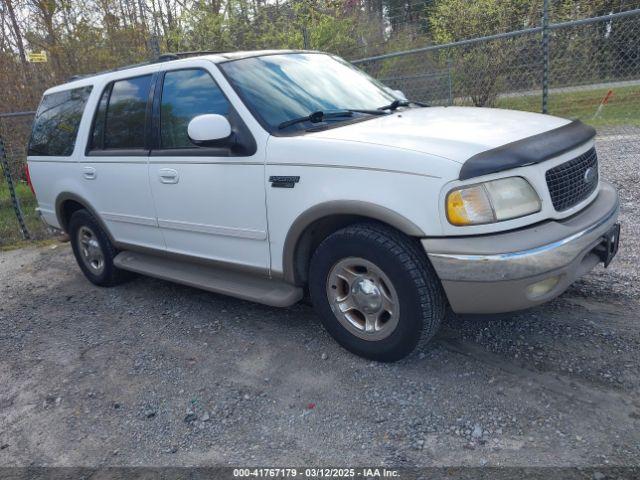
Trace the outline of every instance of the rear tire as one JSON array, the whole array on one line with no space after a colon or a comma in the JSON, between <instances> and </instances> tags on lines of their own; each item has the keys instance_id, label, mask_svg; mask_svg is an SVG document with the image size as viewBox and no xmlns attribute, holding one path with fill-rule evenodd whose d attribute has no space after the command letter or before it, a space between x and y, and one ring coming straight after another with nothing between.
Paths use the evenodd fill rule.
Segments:
<instances>
[{"instance_id":1,"label":"rear tire","mask_svg":"<svg viewBox=\"0 0 640 480\"><path fill-rule=\"evenodd\" d=\"M112 244L107 235L98 222L87 210L81 209L73 213L69 221L68 231L74 255L80 268L88 280L96 285L107 287L119 284L130 278L130 273L115 267L113 261L118 252Z\"/></svg>"},{"instance_id":2,"label":"rear tire","mask_svg":"<svg viewBox=\"0 0 640 480\"><path fill-rule=\"evenodd\" d=\"M396 361L406 356L416 348L422 334L429 340L436 333L445 314L446 300L439 280L425 253L415 240L385 225L371 222L355 224L342 229L329 236L318 246L311 259L309 274L309 288L312 301L325 327L337 342L355 354L378 361Z\"/></svg>"}]
</instances>

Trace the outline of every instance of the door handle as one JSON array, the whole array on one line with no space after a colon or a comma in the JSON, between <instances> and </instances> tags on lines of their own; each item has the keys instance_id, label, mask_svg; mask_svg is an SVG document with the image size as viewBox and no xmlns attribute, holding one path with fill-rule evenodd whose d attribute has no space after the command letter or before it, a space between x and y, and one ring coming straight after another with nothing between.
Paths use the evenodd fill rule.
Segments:
<instances>
[{"instance_id":1,"label":"door handle","mask_svg":"<svg viewBox=\"0 0 640 480\"><path fill-rule=\"evenodd\" d=\"M96 178L97 174L96 173L96 169L93 167L83 167L83 177L88 180L92 180Z\"/></svg>"},{"instance_id":2,"label":"door handle","mask_svg":"<svg viewBox=\"0 0 640 480\"><path fill-rule=\"evenodd\" d=\"M163 168L159 170L159 178L161 183L168 184L176 184L179 180L179 176L178 172L174 169L167 168Z\"/></svg>"}]
</instances>

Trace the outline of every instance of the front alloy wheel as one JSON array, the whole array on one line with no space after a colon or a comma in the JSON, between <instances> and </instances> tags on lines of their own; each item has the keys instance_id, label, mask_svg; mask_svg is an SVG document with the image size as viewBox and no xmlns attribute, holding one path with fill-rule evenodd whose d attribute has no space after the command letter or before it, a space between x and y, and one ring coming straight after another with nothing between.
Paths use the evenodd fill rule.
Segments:
<instances>
[{"instance_id":1,"label":"front alloy wheel","mask_svg":"<svg viewBox=\"0 0 640 480\"><path fill-rule=\"evenodd\" d=\"M444 315L446 301L440 282L427 257L417 241L384 224L368 222L348 226L330 235L318 246L311 259L309 271L309 288L311 299L326 329L341 345L356 354L379 361L395 361L408 355L416 346L423 332L428 339L435 334Z\"/></svg>"},{"instance_id":2,"label":"front alloy wheel","mask_svg":"<svg viewBox=\"0 0 640 480\"><path fill-rule=\"evenodd\" d=\"M331 308L341 324L356 336L365 340L379 340L387 337L393 332L398 323L399 315L399 307L398 296L393 285L385 273L375 264L363 258L355 257L348 257L335 264L329 272L326 289Z\"/></svg>"}]
</instances>

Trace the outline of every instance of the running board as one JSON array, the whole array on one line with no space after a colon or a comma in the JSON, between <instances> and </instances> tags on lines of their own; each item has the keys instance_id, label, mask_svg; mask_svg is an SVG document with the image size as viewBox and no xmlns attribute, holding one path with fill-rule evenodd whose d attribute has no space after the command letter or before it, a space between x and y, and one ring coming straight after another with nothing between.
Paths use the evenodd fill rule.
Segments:
<instances>
[{"instance_id":1,"label":"running board","mask_svg":"<svg viewBox=\"0 0 640 480\"><path fill-rule=\"evenodd\" d=\"M282 307L291 306L301 299L303 295L302 289L278 280L274 280L257 275L227 270L207 265L172 259L148 254L129 251L123 251L115 257L114 264L117 268L201 289L271 306Z\"/></svg>"}]
</instances>

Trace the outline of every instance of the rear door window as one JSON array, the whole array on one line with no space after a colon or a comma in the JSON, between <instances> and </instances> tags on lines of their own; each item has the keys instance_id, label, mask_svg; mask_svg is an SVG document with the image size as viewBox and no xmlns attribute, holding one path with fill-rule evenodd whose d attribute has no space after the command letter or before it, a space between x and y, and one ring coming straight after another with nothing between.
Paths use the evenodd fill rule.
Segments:
<instances>
[{"instance_id":1,"label":"rear door window","mask_svg":"<svg viewBox=\"0 0 640 480\"><path fill-rule=\"evenodd\" d=\"M79 126L92 86L88 86L49 94L44 96L37 110L28 149L28 155L39 156L69 156L73 153Z\"/></svg>"},{"instance_id":2,"label":"rear door window","mask_svg":"<svg viewBox=\"0 0 640 480\"><path fill-rule=\"evenodd\" d=\"M192 147L197 148L189 139L187 131L189 122L196 116L204 114L219 114L225 116L229 114L229 102L209 73L201 69L187 69L166 72L163 83L160 114L161 148L187 148Z\"/></svg>"},{"instance_id":3,"label":"rear door window","mask_svg":"<svg viewBox=\"0 0 640 480\"><path fill-rule=\"evenodd\" d=\"M152 74L116 81L106 88L98 105L91 138L91 149L140 149L145 148L145 127L149 94L152 82Z\"/></svg>"},{"instance_id":4,"label":"rear door window","mask_svg":"<svg viewBox=\"0 0 640 480\"><path fill-rule=\"evenodd\" d=\"M110 94L111 86L105 89L98 104L97 112L95 117L91 140L91 149L99 149L103 148L104 142L105 119L107 103Z\"/></svg>"}]
</instances>

